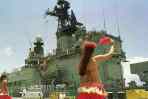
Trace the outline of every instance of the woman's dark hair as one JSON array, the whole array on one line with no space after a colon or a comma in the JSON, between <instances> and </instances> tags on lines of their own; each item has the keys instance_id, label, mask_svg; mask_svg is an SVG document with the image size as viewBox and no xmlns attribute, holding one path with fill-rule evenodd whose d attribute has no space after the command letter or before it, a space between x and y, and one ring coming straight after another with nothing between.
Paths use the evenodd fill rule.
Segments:
<instances>
[{"instance_id":1,"label":"woman's dark hair","mask_svg":"<svg viewBox=\"0 0 148 99\"><path fill-rule=\"evenodd\" d=\"M81 58L79 66L79 75L81 75L81 76L85 75L87 66L93 53L95 48L96 48L96 44L93 42L88 42L84 44L84 46Z\"/></svg>"},{"instance_id":2,"label":"woman's dark hair","mask_svg":"<svg viewBox=\"0 0 148 99\"><path fill-rule=\"evenodd\" d=\"M2 74L0 78L0 81L4 81L2 80L7 79L7 76L4 74Z\"/></svg>"}]
</instances>

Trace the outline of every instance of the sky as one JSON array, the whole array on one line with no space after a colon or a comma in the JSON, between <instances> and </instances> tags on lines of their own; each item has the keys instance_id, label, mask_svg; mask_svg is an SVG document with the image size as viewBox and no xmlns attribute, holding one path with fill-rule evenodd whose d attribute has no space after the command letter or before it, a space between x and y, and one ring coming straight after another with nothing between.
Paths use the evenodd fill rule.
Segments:
<instances>
[{"instance_id":1,"label":"sky","mask_svg":"<svg viewBox=\"0 0 148 99\"><path fill-rule=\"evenodd\" d=\"M47 8L52 9L56 3L56 0L1 0L0 3L0 72L6 71L10 71L16 68L20 67L24 64L24 60L27 56L28 50L32 45L31 42L33 42L36 36L40 35L43 39L45 43L44 47L47 54L51 50L56 48L56 37L55 35L57 24L56 18L52 17L45 17L45 12ZM72 3L70 4L75 13L78 20L83 23L87 28L87 30L100 30L104 29L103 24L105 17L106 21L106 28L109 34L117 36L120 34L123 42L123 49L126 53L126 57L143 57L148 58L148 45L146 44L148 36L148 17L147 19L148 13L147 14L148 4L148 0L67 0ZM120 33L117 30L117 25L119 22ZM104 11L104 17L103 16Z\"/></svg>"}]
</instances>

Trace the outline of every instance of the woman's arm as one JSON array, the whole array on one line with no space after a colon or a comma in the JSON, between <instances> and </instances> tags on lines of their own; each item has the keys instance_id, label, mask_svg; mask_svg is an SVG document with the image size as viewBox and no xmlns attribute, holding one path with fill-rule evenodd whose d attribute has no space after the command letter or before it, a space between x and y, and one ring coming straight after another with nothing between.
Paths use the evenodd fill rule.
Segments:
<instances>
[{"instance_id":1,"label":"woman's arm","mask_svg":"<svg viewBox=\"0 0 148 99\"><path fill-rule=\"evenodd\" d=\"M115 44L113 40L111 38L112 45L108 53L107 53L103 55L97 55L92 58L95 59L97 61L103 61L107 60L111 58L113 53L114 53L115 48Z\"/></svg>"}]
</instances>

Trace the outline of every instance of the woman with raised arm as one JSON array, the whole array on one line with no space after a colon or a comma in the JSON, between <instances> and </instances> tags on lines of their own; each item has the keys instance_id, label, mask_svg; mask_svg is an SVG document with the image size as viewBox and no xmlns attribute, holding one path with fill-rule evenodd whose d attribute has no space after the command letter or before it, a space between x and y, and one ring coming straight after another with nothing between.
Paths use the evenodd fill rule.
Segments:
<instances>
[{"instance_id":1,"label":"woman with raised arm","mask_svg":"<svg viewBox=\"0 0 148 99\"><path fill-rule=\"evenodd\" d=\"M99 72L97 62L101 62L107 60L109 60L111 58L114 51L114 42L111 38L107 37L108 39L108 44L112 45L108 53L107 53L103 55L99 55L93 56L94 49L96 48L96 43L89 41L84 42L84 45L81 46L83 46L83 50L79 66L78 69L79 67L80 83L80 87L78 89L78 94L77 99L105 99L107 95L107 94L104 89L98 74L99 74Z\"/></svg>"}]
</instances>

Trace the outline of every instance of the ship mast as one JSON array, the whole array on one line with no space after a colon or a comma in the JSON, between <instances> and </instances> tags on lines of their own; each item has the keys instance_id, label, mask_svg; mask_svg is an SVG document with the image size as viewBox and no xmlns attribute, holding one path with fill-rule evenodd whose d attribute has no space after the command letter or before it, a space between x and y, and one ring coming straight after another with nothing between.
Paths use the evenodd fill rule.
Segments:
<instances>
[{"instance_id":1,"label":"ship mast","mask_svg":"<svg viewBox=\"0 0 148 99\"><path fill-rule=\"evenodd\" d=\"M82 23L78 22L73 11L73 10L70 9L70 3L68 1L64 0L58 0L57 3L54 8L53 11L51 11L48 9L45 14L48 16L53 16L57 18L58 20L58 26L56 34L57 38L57 49L58 51L62 51L66 49L68 50L69 49L73 47L77 38L77 34L78 35L76 31L78 31L83 25Z\"/></svg>"},{"instance_id":2,"label":"ship mast","mask_svg":"<svg viewBox=\"0 0 148 99\"><path fill-rule=\"evenodd\" d=\"M61 34L61 33L65 33L69 32L69 35L71 35L70 33L75 31L78 24L79 26L82 25L81 23L77 22L74 12L71 10L71 14L69 14L70 4L68 1L64 0L58 0L56 6L55 6L53 11L51 11L47 10L46 15L53 16L58 18L58 23L57 34L58 38Z\"/></svg>"}]
</instances>

